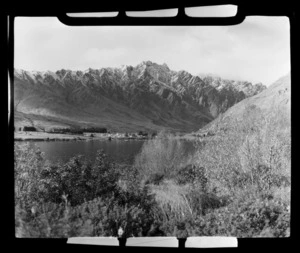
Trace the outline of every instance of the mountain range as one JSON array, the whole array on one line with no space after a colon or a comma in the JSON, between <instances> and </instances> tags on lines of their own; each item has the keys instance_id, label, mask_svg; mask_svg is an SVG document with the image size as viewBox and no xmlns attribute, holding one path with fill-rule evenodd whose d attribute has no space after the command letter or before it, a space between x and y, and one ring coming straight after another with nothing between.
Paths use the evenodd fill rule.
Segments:
<instances>
[{"instance_id":1,"label":"mountain range","mask_svg":"<svg viewBox=\"0 0 300 253\"><path fill-rule=\"evenodd\" d=\"M124 66L117 68L88 69L84 71L75 71L62 69L55 72L27 71L18 69L14 69L14 99L15 127L29 125L41 129L50 129L56 127L105 127L112 131L121 132L135 132L140 130L151 131L158 131L164 128L175 131L186 132L194 131L206 125L234 105L243 100L262 93L267 88L262 83L255 84L245 81L229 80L210 75L195 76L185 71L173 71L165 64L160 65L149 61L145 61L135 66Z\"/></svg>"}]
</instances>

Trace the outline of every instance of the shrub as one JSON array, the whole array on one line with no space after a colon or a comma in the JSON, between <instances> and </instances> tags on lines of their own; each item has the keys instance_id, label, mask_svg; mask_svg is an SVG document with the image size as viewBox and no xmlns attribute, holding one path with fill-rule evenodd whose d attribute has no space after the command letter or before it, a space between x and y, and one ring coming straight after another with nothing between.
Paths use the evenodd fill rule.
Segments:
<instances>
[{"instance_id":1,"label":"shrub","mask_svg":"<svg viewBox=\"0 0 300 253\"><path fill-rule=\"evenodd\" d=\"M75 206L71 206L67 201L57 204L49 202L40 204L34 211L30 213L26 212L17 205L16 208L16 235L19 237L42 237L46 238L51 237L86 236L117 236L117 231L121 226L124 231L124 236L144 236L150 231L154 218L152 208L153 204L151 198L145 199L145 195L136 195L137 200L127 198L125 203L113 196L105 199L100 198L96 198L90 201L83 202L82 204ZM141 196L144 198L142 202L137 198Z\"/></svg>"},{"instance_id":2,"label":"shrub","mask_svg":"<svg viewBox=\"0 0 300 253\"><path fill-rule=\"evenodd\" d=\"M15 144L14 149L14 171L15 193L15 202L21 204L24 209L29 210L34 203L39 201L41 197L40 190L40 180L41 182L40 174L43 169L46 165L44 158L44 154L37 148L28 143L24 144Z\"/></svg>"},{"instance_id":3,"label":"shrub","mask_svg":"<svg viewBox=\"0 0 300 253\"><path fill-rule=\"evenodd\" d=\"M212 210L204 216L197 216L195 222L190 229L189 233L193 235L208 236L213 236L217 235L221 236L251 237L288 236L289 230L289 219L288 206L281 205L282 203L271 200L264 199L266 200L257 199L254 195L253 198L239 199L225 207Z\"/></svg>"},{"instance_id":4,"label":"shrub","mask_svg":"<svg viewBox=\"0 0 300 253\"><path fill-rule=\"evenodd\" d=\"M280 115L271 115L265 119L264 124L262 124L258 130L247 135L238 153L243 171L249 174L251 178L251 183L258 186L261 191L270 190L273 184L279 186L285 183L289 184L290 172L290 162L291 158L290 153L290 134L287 127L288 122L282 123Z\"/></svg>"},{"instance_id":5,"label":"shrub","mask_svg":"<svg viewBox=\"0 0 300 253\"><path fill-rule=\"evenodd\" d=\"M199 167L191 164L187 166L180 169L177 174L176 176L176 180L178 184L187 184L187 183L195 185L200 185L202 192L207 192L207 187L208 179L206 175L206 172L204 167Z\"/></svg>"},{"instance_id":6,"label":"shrub","mask_svg":"<svg viewBox=\"0 0 300 253\"><path fill-rule=\"evenodd\" d=\"M119 177L119 173L115 165L104 152L105 151L102 150L98 151L96 157L95 162L92 168L92 175L93 180L91 184L92 188L94 189L93 196L93 197L109 195L117 189L117 182Z\"/></svg>"},{"instance_id":7,"label":"shrub","mask_svg":"<svg viewBox=\"0 0 300 253\"><path fill-rule=\"evenodd\" d=\"M86 200L90 200L99 196L103 197L111 195L117 188L117 183L119 175L117 170L115 164L110 161L106 154L102 150L98 151L94 165L89 164L82 156L78 156L71 158L66 164L50 164L46 162L42 154L38 148L26 144L24 145L15 145L15 189L16 195L15 200L25 205L30 209L34 202L49 202L60 203L63 201L61 195L66 195L72 206L80 204Z\"/></svg>"},{"instance_id":8,"label":"shrub","mask_svg":"<svg viewBox=\"0 0 300 253\"><path fill-rule=\"evenodd\" d=\"M87 200L91 200L99 196L104 197L109 196L115 192L117 187L118 174L114 164L108 158L101 149L97 154L95 162L93 166L81 156L76 156L72 158L65 164L48 165L41 168L39 175L38 187L33 193L38 194L40 199L44 202L49 202L60 203L64 200L60 197L63 195L67 196L68 200L72 206L80 204ZM33 180L30 176L27 180L29 181Z\"/></svg>"},{"instance_id":9,"label":"shrub","mask_svg":"<svg viewBox=\"0 0 300 253\"><path fill-rule=\"evenodd\" d=\"M181 141L177 139L175 139L172 135L164 133L160 133L157 138L149 140L144 144L140 153L136 156L134 165L139 169L139 173L141 180L152 180L151 177L156 174L158 176L153 176L158 179L163 177L166 179L171 178L175 176L179 168L181 163L183 163L185 159L183 145ZM158 182L159 180L155 181Z\"/></svg>"},{"instance_id":10,"label":"shrub","mask_svg":"<svg viewBox=\"0 0 300 253\"><path fill-rule=\"evenodd\" d=\"M178 172L176 176L176 182L181 185L181 184L194 183L197 177L195 166L191 165L188 165L188 166L181 168Z\"/></svg>"},{"instance_id":11,"label":"shrub","mask_svg":"<svg viewBox=\"0 0 300 253\"><path fill-rule=\"evenodd\" d=\"M115 166L102 151L98 151L95 163L91 165L80 156L73 157L65 164L58 163L54 165L45 163L41 153L28 145L24 147L16 146L15 163L17 171L15 172L16 182L16 233L17 237L57 237L80 236L115 236L119 227L123 227L126 236L146 235L150 230L154 217L156 203L154 197L149 191L148 186L136 182L136 172L134 167L130 173L120 173L119 167ZM121 178L126 180L127 187L121 188L118 183Z\"/></svg>"}]
</instances>

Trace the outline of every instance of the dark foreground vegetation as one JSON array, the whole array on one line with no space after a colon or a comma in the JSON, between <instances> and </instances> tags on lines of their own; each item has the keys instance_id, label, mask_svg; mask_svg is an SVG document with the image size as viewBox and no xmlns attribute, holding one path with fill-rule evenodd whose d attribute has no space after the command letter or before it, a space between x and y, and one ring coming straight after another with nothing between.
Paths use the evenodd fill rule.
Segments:
<instances>
[{"instance_id":1,"label":"dark foreground vegetation","mask_svg":"<svg viewBox=\"0 0 300 253\"><path fill-rule=\"evenodd\" d=\"M290 225L290 159L291 161L289 119L277 115L265 117L255 108L247 110L242 121L228 121L226 135L219 133L205 143L199 143L199 150L194 154L186 155L180 141L165 133L158 134L158 138L147 141L132 166L116 165L101 149L93 165L82 156L73 157L65 164L50 164L44 159L43 154L36 148L31 148L26 144L15 144L15 197L16 237L60 237L83 236L117 236L118 228L122 227L126 237L135 236L177 236L177 226L184 224L188 235L209 236L266 237L289 237Z\"/></svg>"}]
</instances>

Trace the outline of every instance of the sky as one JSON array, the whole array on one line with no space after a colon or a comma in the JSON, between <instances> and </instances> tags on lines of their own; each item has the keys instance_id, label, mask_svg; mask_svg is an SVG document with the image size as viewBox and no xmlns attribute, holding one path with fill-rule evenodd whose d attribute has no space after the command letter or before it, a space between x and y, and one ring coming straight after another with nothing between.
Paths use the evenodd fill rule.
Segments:
<instances>
[{"instance_id":1,"label":"sky","mask_svg":"<svg viewBox=\"0 0 300 253\"><path fill-rule=\"evenodd\" d=\"M157 26L144 27L140 26L81 26L77 27L64 25L55 17L16 17L15 22L15 51L14 66L18 69L41 71L56 71L60 69L83 70L90 68L99 69L105 67L120 67L125 64L135 66L143 61L150 61L160 64L166 63L170 69L177 71L185 70L194 75L210 73L225 78L249 81L253 83L261 82L267 86L290 71L290 52L289 21L288 17L275 17L249 16L241 24L230 26Z\"/></svg>"}]
</instances>

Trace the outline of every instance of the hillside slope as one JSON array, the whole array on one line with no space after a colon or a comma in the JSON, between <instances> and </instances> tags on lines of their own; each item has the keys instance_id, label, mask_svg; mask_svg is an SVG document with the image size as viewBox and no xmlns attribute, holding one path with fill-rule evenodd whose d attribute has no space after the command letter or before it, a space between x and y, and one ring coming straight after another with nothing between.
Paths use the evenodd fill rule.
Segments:
<instances>
[{"instance_id":1,"label":"hillside slope","mask_svg":"<svg viewBox=\"0 0 300 253\"><path fill-rule=\"evenodd\" d=\"M266 116L273 114L274 115L278 115L278 117L284 116L290 123L291 115L291 77L289 73L276 81L266 89L260 93L254 96L245 99L236 104L227 110L225 113L221 114L214 120L201 129L199 131L217 131L222 128L223 130L230 125L230 121L235 120L242 120L244 115L247 110L257 110L261 113Z\"/></svg>"}]
</instances>

